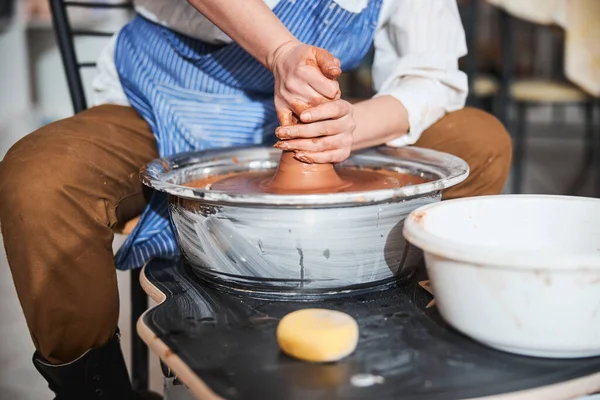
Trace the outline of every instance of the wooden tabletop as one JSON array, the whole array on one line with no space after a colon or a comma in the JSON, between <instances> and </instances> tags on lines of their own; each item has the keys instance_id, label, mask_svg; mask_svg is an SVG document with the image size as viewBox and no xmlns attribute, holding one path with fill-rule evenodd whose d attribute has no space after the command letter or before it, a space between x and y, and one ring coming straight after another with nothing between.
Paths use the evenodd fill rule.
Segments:
<instances>
[{"instance_id":1,"label":"wooden tabletop","mask_svg":"<svg viewBox=\"0 0 600 400\"><path fill-rule=\"evenodd\" d=\"M441 319L435 307L426 308L432 297L416 283L426 277L422 269L412 282L357 296L307 302L295 301L276 301L222 292L201 281L182 262L152 261L145 268L141 278L144 289L160 305L146 312L138 322L138 331L141 337L190 390L197 399L427 399L486 399L490 400L535 399L553 400L573 398L600 391L600 358L576 360L554 360L515 356L485 347L452 330ZM352 315L358 321L361 333L358 347L354 354L336 364L311 364L291 359L280 352L275 337L276 324L287 313L305 307L321 307L340 310Z\"/></svg>"}]
</instances>

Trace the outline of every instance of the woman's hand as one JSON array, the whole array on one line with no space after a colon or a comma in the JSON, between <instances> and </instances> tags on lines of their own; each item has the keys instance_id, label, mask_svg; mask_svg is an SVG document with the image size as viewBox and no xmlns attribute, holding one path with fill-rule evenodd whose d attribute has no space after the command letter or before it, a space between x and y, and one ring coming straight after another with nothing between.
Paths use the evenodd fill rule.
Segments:
<instances>
[{"instance_id":1,"label":"woman's hand","mask_svg":"<svg viewBox=\"0 0 600 400\"><path fill-rule=\"evenodd\" d=\"M340 62L326 50L294 41L290 41L279 47L268 60L268 65L273 73L275 80L274 102L281 127L276 130L276 134L281 140L274 146L282 150L293 151L296 159L308 163L335 163L343 161L349 156L352 148L355 125L352 115L352 106L347 102L340 99L340 89L336 80L341 73Z\"/></svg>"},{"instance_id":2,"label":"woman's hand","mask_svg":"<svg viewBox=\"0 0 600 400\"><path fill-rule=\"evenodd\" d=\"M340 99L333 101L329 101L307 110L300 114L301 124L277 127L276 134L280 141L274 145L279 149L294 152L297 159L307 163L339 163L348 158L352 149L354 140L353 135L356 126L353 116L353 106L346 101Z\"/></svg>"},{"instance_id":3,"label":"woman's hand","mask_svg":"<svg viewBox=\"0 0 600 400\"><path fill-rule=\"evenodd\" d=\"M274 101L280 124L284 126L298 123L297 117L309 108L322 104L329 101L339 99L340 95L339 85L336 80L341 73L340 63L338 59L325 50L317 47L307 45L292 39L277 48L267 59L267 65L272 72L275 80L274 95Z\"/></svg>"}]
</instances>

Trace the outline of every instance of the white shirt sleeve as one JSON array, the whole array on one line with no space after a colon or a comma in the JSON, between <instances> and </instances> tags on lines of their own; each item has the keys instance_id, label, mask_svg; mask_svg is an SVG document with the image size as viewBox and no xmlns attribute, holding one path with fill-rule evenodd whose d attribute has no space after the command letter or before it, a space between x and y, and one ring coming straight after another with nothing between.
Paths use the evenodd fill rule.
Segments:
<instances>
[{"instance_id":1,"label":"white shirt sleeve","mask_svg":"<svg viewBox=\"0 0 600 400\"><path fill-rule=\"evenodd\" d=\"M385 2L378 31L375 37L375 56L373 68L373 78L377 96L390 95L402 102L408 112L409 124L409 133L386 144L397 147L414 144L424 131L448 112L464 108L468 90L467 76L458 67L458 59L467 53L465 35L457 5L456 0L395 0Z\"/></svg>"}]
</instances>

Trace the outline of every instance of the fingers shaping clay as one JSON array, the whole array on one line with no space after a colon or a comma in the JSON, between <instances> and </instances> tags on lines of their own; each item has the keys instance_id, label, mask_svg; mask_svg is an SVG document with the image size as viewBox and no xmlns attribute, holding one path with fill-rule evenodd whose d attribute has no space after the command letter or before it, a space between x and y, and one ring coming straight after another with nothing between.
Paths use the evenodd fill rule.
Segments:
<instances>
[{"instance_id":1,"label":"fingers shaping clay","mask_svg":"<svg viewBox=\"0 0 600 400\"><path fill-rule=\"evenodd\" d=\"M277 328L277 339L279 346L283 352L292 357L309 362L331 362L340 360L353 353L357 346L359 335L358 325L354 319L347 314L338 311L325 309L304 309L287 314L280 322Z\"/></svg>"},{"instance_id":2,"label":"fingers shaping clay","mask_svg":"<svg viewBox=\"0 0 600 400\"><path fill-rule=\"evenodd\" d=\"M283 194L321 194L343 192L356 192L396 188L411 184L424 183L426 179L393 171L382 170L378 171L358 168L342 168L336 169L333 164L306 163L295 158L295 154L290 151L283 151L276 171L252 171L240 172L223 176L210 176L206 178L186 183L187 186L220 191L232 194L253 194L260 193ZM336 79L341 72L339 62L336 58L325 50L313 48L314 58L309 59L311 63L330 79ZM314 100L312 105L301 103L294 105L296 115L290 110L284 111L278 110L278 118L282 126L301 123L297 116L307 109L328 100L324 98ZM332 68L336 70L332 75L326 75ZM334 99L340 98L339 91Z\"/></svg>"},{"instance_id":3,"label":"fingers shaping clay","mask_svg":"<svg viewBox=\"0 0 600 400\"><path fill-rule=\"evenodd\" d=\"M336 172L332 164L310 164L297 160L292 152L283 151L278 168L272 179L260 186L264 192L273 193L296 192L318 193L325 192L337 192L351 183L343 180ZM333 81L337 80L341 72L339 60L326 50L316 47L312 47L314 58L307 58L307 64L319 69L324 76ZM325 97L317 100L315 104L304 104L296 106L295 110L298 116L308 108L326 101ZM331 100L336 100L340 98L341 94L338 89L337 95ZM285 121L280 118L280 124L285 125ZM298 123L298 117L293 117Z\"/></svg>"}]
</instances>

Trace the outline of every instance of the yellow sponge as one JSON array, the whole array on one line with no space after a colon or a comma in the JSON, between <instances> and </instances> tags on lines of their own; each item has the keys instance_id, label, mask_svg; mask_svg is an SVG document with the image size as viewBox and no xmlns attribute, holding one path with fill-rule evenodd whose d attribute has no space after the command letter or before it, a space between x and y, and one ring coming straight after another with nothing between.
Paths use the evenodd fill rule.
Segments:
<instances>
[{"instance_id":1,"label":"yellow sponge","mask_svg":"<svg viewBox=\"0 0 600 400\"><path fill-rule=\"evenodd\" d=\"M304 309L287 314L280 322L277 328L277 340L281 350L292 357L311 362L329 362L339 360L351 354L356 348L359 335L358 325L352 317L342 312L325 309Z\"/></svg>"}]
</instances>

